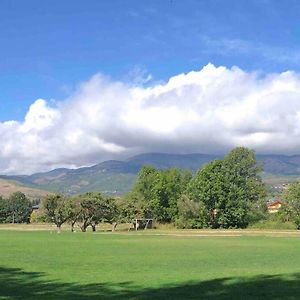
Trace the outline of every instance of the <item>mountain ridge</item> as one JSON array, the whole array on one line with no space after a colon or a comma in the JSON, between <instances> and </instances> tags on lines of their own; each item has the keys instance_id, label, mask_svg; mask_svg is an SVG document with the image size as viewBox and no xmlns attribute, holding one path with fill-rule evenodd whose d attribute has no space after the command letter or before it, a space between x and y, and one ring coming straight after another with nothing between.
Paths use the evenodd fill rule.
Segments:
<instances>
[{"instance_id":1,"label":"mountain ridge","mask_svg":"<svg viewBox=\"0 0 300 300\"><path fill-rule=\"evenodd\" d=\"M12 180L16 180L29 187L43 189L55 192L61 192L73 194L89 191L99 191L111 194L121 194L127 192L132 185L140 168L144 165L151 165L160 169L176 167L182 169L189 169L194 173L206 163L214 159L223 157L222 155L204 154L199 153L183 154L174 154L154 152L152 153L145 153L134 156L124 160L108 160L89 167L83 167L75 169L61 168L56 169L46 172L41 172L29 175L0 176L0 178ZM257 154L257 159L258 163L264 166L266 174L285 176L300 176L300 155L295 155Z\"/></svg>"}]
</instances>

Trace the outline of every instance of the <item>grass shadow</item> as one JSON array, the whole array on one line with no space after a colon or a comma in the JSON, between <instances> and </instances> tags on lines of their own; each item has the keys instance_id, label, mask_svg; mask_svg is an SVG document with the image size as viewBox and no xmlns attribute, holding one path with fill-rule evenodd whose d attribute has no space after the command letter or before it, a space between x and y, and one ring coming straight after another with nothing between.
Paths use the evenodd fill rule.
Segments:
<instances>
[{"instance_id":1,"label":"grass shadow","mask_svg":"<svg viewBox=\"0 0 300 300\"><path fill-rule=\"evenodd\" d=\"M34 299L43 300L77 300L82 299L87 300L106 299L110 300L141 299L203 299L234 300L261 299L268 300L285 299L289 300L300 299L300 274L294 274L289 276L283 275L260 276L248 278L249 277L223 278L199 282L191 282L180 285L175 285L165 286L155 289L146 289L135 286L129 282L125 282L117 284L103 283L87 284L67 283L56 281L47 281L44 273L30 272L26 272L21 269L0 267L0 300L30 300Z\"/></svg>"}]
</instances>

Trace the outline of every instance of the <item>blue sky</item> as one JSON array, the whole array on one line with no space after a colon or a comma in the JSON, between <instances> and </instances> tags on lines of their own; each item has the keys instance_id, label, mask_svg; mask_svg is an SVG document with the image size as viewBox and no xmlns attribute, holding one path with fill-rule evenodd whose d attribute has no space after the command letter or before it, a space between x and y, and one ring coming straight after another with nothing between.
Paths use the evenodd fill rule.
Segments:
<instances>
[{"instance_id":1,"label":"blue sky","mask_svg":"<svg viewBox=\"0 0 300 300\"><path fill-rule=\"evenodd\" d=\"M62 167L73 168L95 164L108 159L125 159L136 154L150 152L183 153L208 153L221 154L236 146L245 146L263 154L300 154L300 0L94 0L82 1L76 0L0 0L0 174L27 174Z\"/></svg>"},{"instance_id":2,"label":"blue sky","mask_svg":"<svg viewBox=\"0 0 300 300\"><path fill-rule=\"evenodd\" d=\"M293 0L283 1L246 0L226 1L219 0L195 1L162 0L152 1L100 1L96 0L82 1L76 0L52 1L28 0L24 1L2 0L0 4L0 121L23 119L30 105L38 98L61 100L69 96L77 84L88 79L94 74L99 72L109 76L115 80L129 81L136 73L150 73L154 81L165 80L174 75L200 69L209 62L229 67L236 65L245 71L258 70L268 73L289 70L300 71L300 1Z\"/></svg>"}]
</instances>

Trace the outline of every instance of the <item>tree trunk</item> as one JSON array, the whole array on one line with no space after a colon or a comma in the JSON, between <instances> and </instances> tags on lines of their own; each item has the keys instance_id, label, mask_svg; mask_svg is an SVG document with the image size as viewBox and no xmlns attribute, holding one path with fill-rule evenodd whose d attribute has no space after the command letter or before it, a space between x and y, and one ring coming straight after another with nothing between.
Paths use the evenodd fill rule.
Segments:
<instances>
[{"instance_id":1,"label":"tree trunk","mask_svg":"<svg viewBox=\"0 0 300 300\"><path fill-rule=\"evenodd\" d=\"M117 226L117 222L113 222L115 223L112 223L112 232L114 232Z\"/></svg>"},{"instance_id":2,"label":"tree trunk","mask_svg":"<svg viewBox=\"0 0 300 300\"><path fill-rule=\"evenodd\" d=\"M74 232L74 228L76 221L75 221L71 223L71 232Z\"/></svg>"},{"instance_id":3,"label":"tree trunk","mask_svg":"<svg viewBox=\"0 0 300 300\"><path fill-rule=\"evenodd\" d=\"M86 232L86 230L88 226L88 224L84 222L85 223L79 224L78 224L82 232Z\"/></svg>"},{"instance_id":4,"label":"tree trunk","mask_svg":"<svg viewBox=\"0 0 300 300\"><path fill-rule=\"evenodd\" d=\"M87 227L90 225L91 225L89 221L87 220L85 220L81 222L77 221L77 223L82 232L86 232Z\"/></svg>"},{"instance_id":5,"label":"tree trunk","mask_svg":"<svg viewBox=\"0 0 300 300\"><path fill-rule=\"evenodd\" d=\"M61 233L61 224L56 224L57 226L57 233Z\"/></svg>"}]
</instances>

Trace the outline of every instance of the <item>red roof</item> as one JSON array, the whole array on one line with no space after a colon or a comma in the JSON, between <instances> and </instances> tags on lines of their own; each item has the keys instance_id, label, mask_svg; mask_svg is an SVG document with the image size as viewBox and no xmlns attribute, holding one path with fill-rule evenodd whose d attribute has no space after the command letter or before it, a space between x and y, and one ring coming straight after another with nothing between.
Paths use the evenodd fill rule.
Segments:
<instances>
[{"instance_id":1,"label":"red roof","mask_svg":"<svg viewBox=\"0 0 300 300\"><path fill-rule=\"evenodd\" d=\"M279 204L283 204L282 203L280 200L276 200L278 201L273 202L270 204L268 204L268 207L271 207Z\"/></svg>"}]
</instances>

